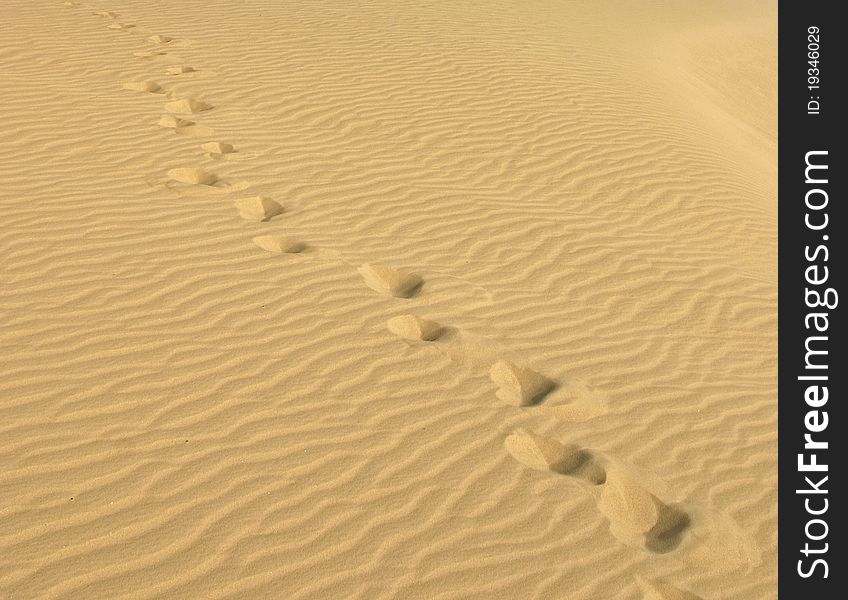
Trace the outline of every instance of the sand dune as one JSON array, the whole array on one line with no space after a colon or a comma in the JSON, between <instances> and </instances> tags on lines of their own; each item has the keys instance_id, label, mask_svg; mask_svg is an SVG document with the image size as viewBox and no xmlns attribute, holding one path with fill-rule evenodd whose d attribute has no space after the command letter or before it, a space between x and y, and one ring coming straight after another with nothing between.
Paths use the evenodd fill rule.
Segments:
<instances>
[{"instance_id":1,"label":"sand dune","mask_svg":"<svg viewBox=\"0 0 848 600\"><path fill-rule=\"evenodd\" d=\"M361 2L8 0L0 46L0 199L7 219L0 231L0 341L4 363L0 378L0 598L594 599L770 599L776 589L776 100L775 6L764 2L511 2Z\"/></svg>"}]
</instances>

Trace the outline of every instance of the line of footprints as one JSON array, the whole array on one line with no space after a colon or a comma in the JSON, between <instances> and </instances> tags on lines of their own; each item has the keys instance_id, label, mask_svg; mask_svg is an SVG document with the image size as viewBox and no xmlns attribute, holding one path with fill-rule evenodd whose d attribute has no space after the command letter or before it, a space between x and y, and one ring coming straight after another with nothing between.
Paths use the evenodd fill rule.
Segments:
<instances>
[{"instance_id":1,"label":"line of footprints","mask_svg":"<svg viewBox=\"0 0 848 600\"><path fill-rule=\"evenodd\" d=\"M678 549L685 542L692 542L680 558L686 563L703 567L732 569L758 561L756 549L752 542L732 521L696 508L666 503L648 490L624 468L594 452L519 428L504 440L505 451L527 467L567 478L582 486L596 499L598 508L610 523L610 530L623 542L659 554ZM557 382L528 368L503 360L495 360L488 371L499 399L526 410L541 405L549 394L559 387ZM137 81L124 84L125 90L164 95L167 99L159 125L183 133L201 136L211 134L189 117L215 108L197 98L173 98L155 81ZM418 296L424 284L421 276L382 265L362 264L357 270L367 286L380 293L400 300ZM387 328L391 333L410 342L429 344L449 343L451 329L411 313L388 319ZM284 212L283 207L274 200L261 195L233 202L242 218L266 223ZM663 600L699 600L698 596L660 580L637 578L646 599ZM214 174L200 168L180 167L166 172L172 182L188 186L226 186ZM268 253L293 254L303 252L308 245L295 239L273 235L253 237L254 244ZM180 46L179 41L161 34L147 38L154 48L134 53L140 59L155 59L167 56L169 47ZM212 158L225 159L238 152L232 144L208 140L201 148ZM139 30L135 25L121 22L117 14L109 11L98 11L93 14L108 19L108 29L133 33ZM165 68L166 75L177 76L197 72L193 66L170 65ZM65 6L78 7L79 3L70 1Z\"/></svg>"}]
</instances>

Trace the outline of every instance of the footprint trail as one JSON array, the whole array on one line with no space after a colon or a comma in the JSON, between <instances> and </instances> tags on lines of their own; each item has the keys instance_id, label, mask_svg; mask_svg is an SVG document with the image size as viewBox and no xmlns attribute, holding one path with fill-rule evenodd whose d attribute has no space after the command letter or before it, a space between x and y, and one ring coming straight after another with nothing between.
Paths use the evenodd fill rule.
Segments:
<instances>
[{"instance_id":1,"label":"footprint trail","mask_svg":"<svg viewBox=\"0 0 848 600\"><path fill-rule=\"evenodd\" d=\"M505 438L504 450L522 465L581 485L595 500L598 509L609 522L610 530L619 541L656 555L669 554L694 567L734 570L755 563L759 560L756 545L732 520L702 508L665 502L626 469L592 451L520 428ZM436 349L464 366L488 374L494 386L493 395L512 407L571 421L599 416L606 409L605 398L588 384L565 377L550 377L508 359L510 353L494 340L413 314L403 314L386 319L387 331L412 345ZM157 125L182 133L207 137L200 147L206 159L221 160L238 153L233 144L210 140L212 131L182 116L202 114L216 107L193 96L172 98L156 80L140 80L121 84L128 91L165 95L164 111ZM365 285L378 294L401 301L418 299L424 291L425 281L421 275L381 264L365 263L356 268ZM217 174L198 167L180 167L167 170L168 188L189 195L191 190L233 191L237 188L220 180ZM265 224L285 212L282 204L263 195L232 200L241 219ZM310 248L297 238L270 233L251 237L254 245L270 255L299 254ZM697 596L661 581L639 579L646 600L702 600ZM187 44L169 36L154 34L146 38L155 48L136 51L133 56L150 61L183 62L171 55L164 49ZM109 19L108 29L133 33L137 25L120 22L116 13L100 10L93 14ZM197 72L196 67L173 63L163 70L165 75L177 77Z\"/></svg>"},{"instance_id":2,"label":"footprint trail","mask_svg":"<svg viewBox=\"0 0 848 600\"><path fill-rule=\"evenodd\" d=\"M654 555L668 555L690 566L726 572L745 569L760 562L759 553L755 542L731 519L695 505L671 503L664 501L651 491L628 469L594 453L520 428L505 439L504 446L507 452L520 463L535 470L546 471L591 483L587 489L595 499L598 509L609 521L611 533L624 544L642 549Z\"/></svg>"}]
</instances>

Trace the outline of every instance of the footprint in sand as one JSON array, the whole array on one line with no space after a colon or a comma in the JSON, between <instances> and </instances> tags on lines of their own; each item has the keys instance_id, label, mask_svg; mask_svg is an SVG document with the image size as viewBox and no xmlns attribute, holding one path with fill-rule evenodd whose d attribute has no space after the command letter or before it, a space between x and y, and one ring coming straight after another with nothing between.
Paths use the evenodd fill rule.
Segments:
<instances>
[{"instance_id":1,"label":"footprint in sand","mask_svg":"<svg viewBox=\"0 0 848 600\"><path fill-rule=\"evenodd\" d=\"M439 350L464 363L487 362L491 365L489 375L497 387L496 395L502 400L521 407L531 406L541 403L548 394L559 387L556 382L530 369L495 357L490 341L478 341L454 328L447 328L413 315L403 315L389 320L388 327L391 332L410 341L434 341L441 338L445 342L436 345ZM423 284L423 279L418 275L381 265L363 264L357 269L368 287L383 294L399 298L410 298L418 294ZM596 407L574 407L570 418L584 418L596 412ZM438 335L431 336L436 330Z\"/></svg>"},{"instance_id":2,"label":"footprint in sand","mask_svg":"<svg viewBox=\"0 0 848 600\"><path fill-rule=\"evenodd\" d=\"M528 368L497 358L498 351L491 340L481 339L416 315L406 314L389 319L386 324L389 331L399 337L411 342L436 342L433 346L451 358L468 366L476 366L483 361L491 365L490 376L498 388L496 394L503 400L522 407L539 404L551 392L560 387L556 382ZM357 269L368 287L380 293L397 298L412 298L420 292L424 280L419 275L382 265L364 264ZM574 397L585 391L585 386L573 384L568 386L569 396L569 406L556 406L553 411L559 416L574 419L584 419L597 413L600 405L587 393L588 403Z\"/></svg>"},{"instance_id":3,"label":"footprint in sand","mask_svg":"<svg viewBox=\"0 0 848 600\"><path fill-rule=\"evenodd\" d=\"M550 471L578 479L596 486L605 484L607 477L606 470L592 453L573 444L563 444L551 438L539 435L527 430L520 429L507 437L504 442L505 449L518 461L528 467L542 471Z\"/></svg>"},{"instance_id":4,"label":"footprint in sand","mask_svg":"<svg viewBox=\"0 0 848 600\"><path fill-rule=\"evenodd\" d=\"M386 266L369 264L362 264L358 270L368 287L380 293L399 298L410 298L417 295L423 285L423 281L421 277L415 274L404 271L400 271Z\"/></svg>"},{"instance_id":5,"label":"footprint in sand","mask_svg":"<svg viewBox=\"0 0 848 600\"><path fill-rule=\"evenodd\" d=\"M119 31L130 31L137 26L133 24L127 24L119 22L114 22L107 25L108 29Z\"/></svg>"},{"instance_id":6,"label":"footprint in sand","mask_svg":"<svg viewBox=\"0 0 848 600\"><path fill-rule=\"evenodd\" d=\"M598 509L609 520L611 533L623 543L660 555L673 552L674 559L692 566L726 572L745 569L760 562L760 553L755 541L731 519L696 506L667 503L649 490L629 469L616 465L594 453L521 429L508 436L504 443L505 449L518 461L528 467L578 478L593 484L588 488L596 500ZM660 593L669 591L661 585L653 585ZM657 598L679 598L674 595L661 596ZM689 595L679 597L688 600Z\"/></svg>"},{"instance_id":7,"label":"footprint in sand","mask_svg":"<svg viewBox=\"0 0 848 600\"><path fill-rule=\"evenodd\" d=\"M149 60L155 60L167 56L167 52L162 51L148 50L143 51L138 51L133 53L134 56L144 59Z\"/></svg>"},{"instance_id":8,"label":"footprint in sand","mask_svg":"<svg viewBox=\"0 0 848 600\"><path fill-rule=\"evenodd\" d=\"M642 600L704 600L701 597L689 592L676 587L662 580L658 579L650 580L637 576L637 581L643 593Z\"/></svg>"},{"instance_id":9,"label":"footprint in sand","mask_svg":"<svg viewBox=\"0 0 848 600\"><path fill-rule=\"evenodd\" d=\"M166 188L182 196L189 197L199 197L229 193L245 189L249 184L242 182L235 182L221 180L217 175L202 168L188 167L173 168L167 172L167 179L164 184ZM151 185L156 186L161 185L161 181L151 180ZM257 217L253 220L266 220L271 217L261 218ZM268 207L269 214L273 211Z\"/></svg>"},{"instance_id":10,"label":"footprint in sand","mask_svg":"<svg viewBox=\"0 0 848 600\"><path fill-rule=\"evenodd\" d=\"M421 347L431 348L446 356L464 368L476 371L488 368L489 377L495 385L495 395L502 401L521 408L529 408L551 417L573 421L584 421L603 413L609 403L606 394L582 381L570 377L558 381L504 358L511 353L492 338L471 333L455 327L442 325L415 315L406 314L388 320L387 329L409 343L432 342ZM369 287L393 296L390 285L395 283L398 276L378 278L372 265L364 265L360 270L363 276L370 279ZM425 332L438 331L438 335L423 337ZM371 269L363 271L366 266Z\"/></svg>"},{"instance_id":11,"label":"footprint in sand","mask_svg":"<svg viewBox=\"0 0 848 600\"><path fill-rule=\"evenodd\" d=\"M118 18L118 14L114 12L110 11L97 11L91 14L102 17L106 18L113 19Z\"/></svg>"},{"instance_id":12,"label":"footprint in sand","mask_svg":"<svg viewBox=\"0 0 848 600\"><path fill-rule=\"evenodd\" d=\"M181 118L171 114L162 116L158 122L159 126L164 128L173 129L176 133L181 134L190 135L198 137L205 137L212 134L212 130L206 127L201 126L190 120Z\"/></svg>"},{"instance_id":13,"label":"footprint in sand","mask_svg":"<svg viewBox=\"0 0 848 600\"><path fill-rule=\"evenodd\" d=\"M205 102L192 98L181 98L165 103L165 110L171 113L182 114L193 114L213 109L213 106Z\"/></svg>"},{"instance_id":14,"label":"footprint in sand","mask_svg":"<svg viewBox=\"0 0 848 600\"><path fill-rule=\"evenodd\" d=\"M500 399L518 406L530 406L540 403L548 393L556 389L556 383L544 376L528 368L519 366L508 361L500 360L490 368L490 378L498 388L496 394Z\"/></svg>"},{"instance_id":15,"label":"footprint in sand","mask_svg":"<svg viewBox=\"0 0 848 600\"><path fill-rule=\"evenodd\" d=\"M253 243L260 248L268 252L276 254L295 254L303 252L308 247L305 243L291 238L279 236L266 235L252 238Z\"/></svg>"},{"instance_id":16,"label":"footprint in sand","mask_svg":"<svg viewBox=\"0 0 848 600\"><path fill-rule=\"evenodd\" d=\"M667 552L676 546L689 523L689 516L682 510L664 503L636 482L616 472L610 472L593 453L572 444L563 444L555 439L540 435L524 429L520 429L507 437L504 443L505 449L519 462L533 469L552 472L578 478L600 487L598 506L614 527L627 533L629 537L641 537L643 547L654 552Z\"/></svg>"},{"instance_id":17,"label":"footprint in sand","mask_svg":"<svg viewBox=\"0 0 848 600\"><path fill-rule=\"evenodd\" d=\"M153 35L148 38L148 41L157 44L163 45L172 43L174 40L174 38L168 36L160 35Z\"/></svg>"},{"instance_id":18,"label":"footprint in sand","mask_svg":"<svg viewBox=\"0 0 848 600\"><path fill-rule=\"evenodd\" d=\"M621 471L612 472L601 492L598 505L600 510L610 521L612 530L620 539L637 541L647 549L656 553L666 553L676 548L691 523L690 515L680 507L667 504L646 489L641 483L631 476Z\"/></svg>"},{"instance_id":19,"label":"footprint in sand","mask_svg":"<svg viewBox=\"0 0 848 600\"><path fill-rule=\"evenodd\" d=\"M161 94L165 92L162 88L156 81L147 81L127 82L122 85L123 88L132 91L144 92L154 94Z\"/></svg>"},{"instance_id":20,"label":"footprint in sand","mask_svg":"<svg viewBox=\"0 0 848 600\"><path fill-rule=\"evenodd\" d=\"M219 159L226 158L230 155L236 152L235 148L231 144L218 142L208 142L201 145L202 149L206 151L208 157L215 159Z\"/></svg>"},{"instance_id":21,"label":"footprint in sand","mask_svg":"<svg viewBox=\"0 0 848 600\"><path fill-rule=\"evenodd\" d=\"M387 321L387 326L388 330L398 336L408 340L417 341L435 341L441 336L444 330L440 324L411 314L407 314L392 318Z\"/></svg>"},{"instance_id":22,"label":"footprint in sand","mask_svg":"<svg viewBox=\"0 0 848 600\"><path fill-rule=\"evenodd\" d=\"M217 176L200 168L176 168L168 171L167 174L170 179L177 182L185 184L211 186L218 182Z\"/></svg>"},{"instance_id":23,"label":"footprint in sand","mask_svg":"<svg viewBox=\"0 0 848 600\"><path fill-rule=\"evenodd\" d=\"M274 217L284 212L283 208L280 204L273 200L263 196L256 196L254 197L237 200L234 203L241 217L246 220L263 222L268 221Z\"/></svg>"},{"instance_id":24,"label":"footprint in sand","mask_svg":"<svg viewBox=\"0 0 848 600\"><path fill-rule=\"evenodd\" d=\"M192 126L196 124L192 121L180 118L173 115L163 115L160 119L158 123L161 127L176 129L184 128Z\"/></svg>"},{"instance_id":25,"label":"footprint in sand","mask_svg":"<svg viewBox=\"0 0 848 600\"><path fill-rule=\"evenodd\" d=\"M186 65L181 65L179 66L170 66L165 70L166 74L174 76L184 74L197 72L196 68Z\"/></svg>"}]
</instances>

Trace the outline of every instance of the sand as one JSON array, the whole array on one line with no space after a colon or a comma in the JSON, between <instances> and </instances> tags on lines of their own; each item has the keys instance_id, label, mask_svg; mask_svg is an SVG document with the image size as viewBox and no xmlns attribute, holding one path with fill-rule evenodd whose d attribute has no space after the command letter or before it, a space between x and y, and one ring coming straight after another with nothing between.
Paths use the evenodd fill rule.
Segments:
<instances>
[{"instance_id":1,"label":"sand","mask_svg":"<svg viewBox=\"0 0 848 600\"><path fill-rule=\"evenodd\" d=\"M571 599L772 599L776 588L776 6L755 1L436 1L6 0L0 10L0 199L5 220L0 229L0 598Z\"/></svg>"}]
</instances>

